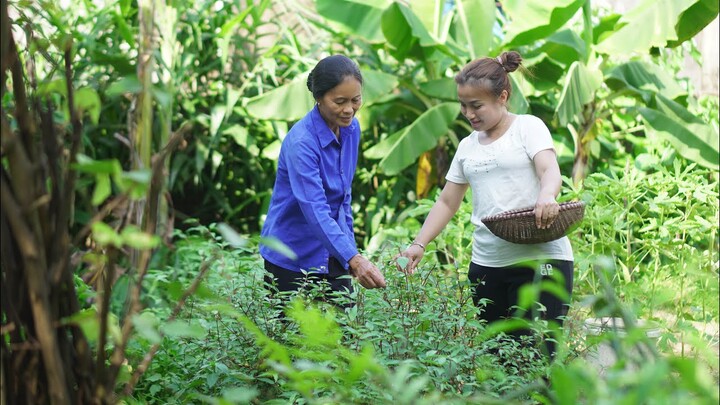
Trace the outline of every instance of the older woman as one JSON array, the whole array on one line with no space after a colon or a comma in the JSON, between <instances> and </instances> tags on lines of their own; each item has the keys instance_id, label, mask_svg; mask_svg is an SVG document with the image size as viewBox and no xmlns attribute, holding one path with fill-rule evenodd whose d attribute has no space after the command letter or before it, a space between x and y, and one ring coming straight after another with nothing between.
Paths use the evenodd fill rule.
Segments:
<instances>
[{"instance_id":1,"label":"older woman","mask_svg":"<svg viewBox=\"0 0 720 405\"><path fill-rule=\"evenodd\" d=\"M361 93L363 80L357 64L343 55L334 55L321 60L308 76L307 85L316 101L314 108L302 119L293 126L283 141L279 158L277 176L262 236L277 238L296 253L297 258L293 259L265 246L260 246L260 252L265 261L265 268L269 274L267 280L280 291L295 291L306 281L315 282L327 281L333 291L351 292L353 288L348 274L354 276L363 287L370 288L386 287L384 277L374 264L358 253L354 238L351 204L351 186L359 154L360 128L355 115L362 103Z\"/></svg>"}]
</instances>

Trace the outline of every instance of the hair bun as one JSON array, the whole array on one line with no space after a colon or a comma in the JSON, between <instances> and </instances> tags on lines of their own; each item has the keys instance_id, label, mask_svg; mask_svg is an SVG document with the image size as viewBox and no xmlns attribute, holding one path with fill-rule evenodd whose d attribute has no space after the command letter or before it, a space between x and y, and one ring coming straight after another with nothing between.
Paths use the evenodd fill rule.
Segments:
<instances>
[{"instance_id":1,"label":"hair bun","mask_svg":"<svg viewBox=\"0 0 720 405\"><path fill-rule=\"evenodd\" d=\"M521 56L518 52L514 51L507 51L503 52L496 58L505 71L509 73L517 70L521 64L522 60Z\"/></svg>"},{"instance_id":2,"label":"hair bun","mask_svg":"<svg viewBox=\"0 0 720 405\"><path fill-rule=\"evenodd\" d=\"M310 92L313 93L313 76L314 68L309 74L306 83L307 87Z\"/></svg>"}]
</instances>

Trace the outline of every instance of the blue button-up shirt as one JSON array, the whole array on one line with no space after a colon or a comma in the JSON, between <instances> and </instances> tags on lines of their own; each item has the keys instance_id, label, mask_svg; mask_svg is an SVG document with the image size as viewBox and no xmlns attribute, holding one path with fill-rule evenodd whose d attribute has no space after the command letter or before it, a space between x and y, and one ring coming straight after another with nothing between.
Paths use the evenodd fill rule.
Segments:
<instances>
[{"instance_id":1,"label":"blue button-up shirt","mask_svg":"<svg viewBox=\"0 0 720 405\"><path fill-rule=\"evenodd\" d=\"M349 127L340 127L340 142L323 120L316 105L305 117L293 126L283 141L279 158L277 175L267 216L261 236L277 238L297 254L296 261L264 245L259 246L262 257L275 265L294 271L312 271L322 273L328 273L330 257L334 257L347 269L349 260L358 253L354 238L351 204L351 186L357 164L360 136L360 126L355 118Z\"/></svg>"}]
</instances>

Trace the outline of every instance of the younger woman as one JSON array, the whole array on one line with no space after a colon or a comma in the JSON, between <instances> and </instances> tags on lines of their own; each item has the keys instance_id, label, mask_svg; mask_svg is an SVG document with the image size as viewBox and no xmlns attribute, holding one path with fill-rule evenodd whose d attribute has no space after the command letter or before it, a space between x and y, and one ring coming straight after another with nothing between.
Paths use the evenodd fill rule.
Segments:
<instances>
[{"instance_id":1,"label":"younger woman","mask_svg":"<svg viewBox=\"0 0 720 405\"><path fill-rule=\"evenodd\" d=\"M444 228L459 208L467 189L471 187L473 210L471 220L475 227L468 278L474 286L474 301L477 306L482 298L490 300L481 312L481 318L491 322L511 316L518 301L518 291L524 285L559 272L563 277L568 297L572 290L573 272L573 253L567 237L544 243L525 245L511 243L497 237L480 221L482 217L513 209L535 206L536 227L547 228L555 219L560 211L556 198L561 188L561 177L551 136L545 124L536 116L511 114L507 108L511 92L509 73L518 69L523 58L516 52L504 52L497 58L486 57L469 62L455 78L462 113L470 123L474 131L460 142L446 178L447 182L414 241L401 255L410 259L405 271L412 273L425 252L425 248ZM539 300L545 310L544 317L562 324L562 319L567 312L567 304L553 294L542 293ZM514 335L527 334L526 330L516 331ZM548 347L551 355L555 348L551 343Z\"/></svg>"}]
</instances>

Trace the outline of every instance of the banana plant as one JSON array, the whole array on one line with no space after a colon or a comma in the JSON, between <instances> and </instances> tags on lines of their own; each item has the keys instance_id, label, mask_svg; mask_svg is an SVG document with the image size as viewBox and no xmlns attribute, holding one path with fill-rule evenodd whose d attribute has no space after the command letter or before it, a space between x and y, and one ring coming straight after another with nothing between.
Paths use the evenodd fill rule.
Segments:
<instances>
[{"instance_id":1,"label":"banana plant","mask_svg":"<svg viewBox=\"0 0 720 405\"><path fill-rule=\"evenodd\" d=\"M365 44L362 49L372 54L363 56L363 74L367 77L366 86L365 106L359 115L364 128L371 133L379 133L378 144L365 150L365 158L378 160L378 172L388 176L397 175L417 162L425 162L417 166L416 193L420 196L425 196L437 179L432 173L443 172L446 167L437 167L441 161L447 163L447 157L435 159L433 151L438 148L444 151L449 142L456 148L458 141L458 130L468 134L472 129L459 117L459 108L456 104L456 87L451 75L468 61L479 56L488 55L501 41L492 33L497 26L497 8L493 0L466 0L450 3L438 0L417 0L409 3L383 0L316 0L316 10L330 28ZM289 84L247 101L248 112L259 118L295 121L311 102L304 89L302 77ZM515 82L516 90L511 102L515 111L524 113L529 105ZM289 94L293 94L293 99L301 101L292 110L276 108ZM425 125L432 120L433 126Z\"/></svg>"},{"instance_id":2,"label":"banana plant","mask_svg":"<svg viewBox=\"0 0 720 405\"><path fill-rule=\"evenodd\" d=\"M553 124L557 133L567 129L572 137L574 147L573 180L579 184L588 173L591 157L600 158L598 135L609 127L605 123L616 113L628 114L643 121L646 135L666 138L683 157L706 167L718 169L718 135L716 129L694 117L688 109L690 95L660 65L657 57L650 57L660 49L676 47L689 39L718 16L718 2L702 0L644 0L624 15L611 14L593 19L590 0L551 0L537 7L528 7L527 2L507 1L503 5L510 21L506 27L506 37L501 49L521 48L536 76L525 89L535 96L560 93L554 108ZM579 33L567 27L569 21L581 7L584 20ZM616 59L627 59L619 64Z\"/></svg>"},{"instance_id":3,"label":"banana plant","mask_svg":"<svg viewBox=\"0 0 720 405\"><path fill-rule=\"evenodd\" d=\"M505 50L519 50L532 74L515 77L511 110L522 114L530 109L544 118L558 141L569 141L575 181L580 182L601 155L601 138L613 130L613 118L622 113L644 123L641 129L648 135L668 138L684 157L709 167L717 166L717 130L689 117L690 96L652 55L662 48L676 47L688 40L717 16L717 4L706 0L643 1L627 14L600 13L588 0L504 0L499 8L492 0L470 0L450 2L438 0L397 1L383 0L315 0L318 16L313 25L326 27L334 39L346 45L346 52L358 60L366 76L365 103L359 114L363 128L375 144L365 150L364 158L378 161L373 173L395 176L416 167L416 195L423 196L430 190L435 174L443 171L448 158L438 158L438 150L452 150L460 138L471 130L458 114L453 74L472 58L487 55L494 56ZM312 104L301 76L296 81L243 102L250 115L279 122L293 121ZM284 102L291 93L298 109L289 109ZM682 126L701 130L677 131ZM629 31L633 33L633 41L626 40Z\"/></svg>"}]
</instances>

